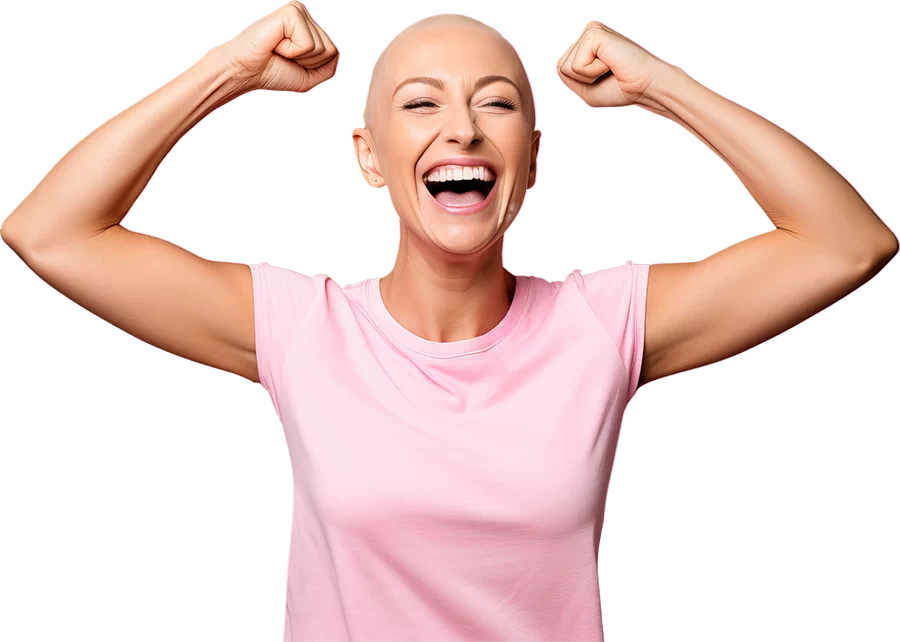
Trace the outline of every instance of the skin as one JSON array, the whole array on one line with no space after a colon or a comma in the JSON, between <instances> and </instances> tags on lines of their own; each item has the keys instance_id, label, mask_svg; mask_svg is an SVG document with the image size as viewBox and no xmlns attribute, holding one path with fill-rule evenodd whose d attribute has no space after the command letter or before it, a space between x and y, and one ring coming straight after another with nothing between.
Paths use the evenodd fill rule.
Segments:
<instances>
[{"instance_id":1,"label":"skin","mask_svg":"<svg viewBox=\"0 0 900 642\"><path fill-rule=\"evenodd\" d=\"M101 126L68 152L3 223L2 238L42 280L76 303L133 336L182 357L258 381L251 273L246 264L208 261L162 239L128 230L120 224L164 157L181 136L213 110L254 88L306 93L334 75L339 57L335 48L301 3L292 2L259 20L227 44L213 49L190 69ZM729 165L775 227L697 262L651 265L647 289L645 343L639 385L732 356L788 329L847 295L878 273L898 252L897 239L849 184L820 157L784 130L716 93L603 24L590 22L556 64L561 81L592 108L638 106L683 126ZM376 65L363 129L354 130L355 149L364 178L376 187L387 186L401 225L401 241L394 269L380 284L390 314L415 334L438 342L463 339L487 333L508 312L514 280L501 264L502 239L535 179L539 132L535 131L530 88L515 51L494 31L464 18L444 16L412 26L391 43ZM462 221L423 207L422 164L450 155L485 154L498 164L500 194L488 211ZM492 95L510 91L500 83L473 94L473 80L494 72L511 76L524 91L525 110L506 112L483 106ZM420 85L406 88L400 101L428 95L437 106L415 114L403 111L388 94L402 78L420 74L444 78L447 92ZM199 218L209 212L184 212Z\"/></svg>"},{"instance_id":2,"label":"skin","mask_svg":"<svg viewBox=\"0 0 900 642\"><path fill-rule=\"evenodd\" d=\"M375 188L387 187L400 223L400 242L393 270L380 280L381 293L390 314L412 333L433 341L454 341L482 335L498 324L509 309L515 289L515 277L502 266L502 237L518 215L527 189L535 184L540 132L535 130L534 102L527 75L514 48L495 30L466 16L443 14L417 22L400 33L386 48L374 66L364 115L365 127L353 130L354 147L364 179ZM438 159L468 155L485 157L493 161L497 175L497 196L485 210L473 216L450 215L435 208L421 178L425 170ZM473 92L474 81L490 73L510 77L523 92L506 83L496 81ZM443 79L445 90L423 83L408 84L393 92L402 81L419 75ZM498 97L511 101L516 107L510 110L490 102ZM403 105L428 98L432 103L409 110Z\"/></svg>"}]
</instances>

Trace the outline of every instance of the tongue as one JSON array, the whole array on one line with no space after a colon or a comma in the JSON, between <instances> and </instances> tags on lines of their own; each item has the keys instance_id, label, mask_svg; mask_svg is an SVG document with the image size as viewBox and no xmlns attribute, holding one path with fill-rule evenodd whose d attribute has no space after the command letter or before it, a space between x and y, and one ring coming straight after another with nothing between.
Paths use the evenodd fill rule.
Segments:
<instances>
[{"instance_id":1,"label":"tongue","mask_svg":"<svg viewBox=\"0 0 900 642\"><path fill-rule=\"evenodd\" d=\"M450 190L442 190L435 195L435 199L444 205L453 206L466 206L475 204L484 200L485 196L478 190L473 190L462 193L457 193Z\"/></svg>"}]
</instances>

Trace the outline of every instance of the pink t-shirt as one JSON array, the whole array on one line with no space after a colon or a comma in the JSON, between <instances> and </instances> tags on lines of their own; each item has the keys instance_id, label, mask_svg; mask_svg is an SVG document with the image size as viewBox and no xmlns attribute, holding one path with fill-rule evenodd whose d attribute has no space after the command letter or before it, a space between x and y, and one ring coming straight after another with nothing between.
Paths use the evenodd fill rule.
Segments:
<instances>
[{"instance_id":1,"label":"pink t-shirt","mask_svg":"<svg viewBox=\"0 0 900 642\"><path fill-rule=\"evenodd\" d=\"M482 336L454 342L432 342L409 332L390 315L380 295L377 277L342 287L323 273L312 277L264 263L251 265L259 374L282 423L293 469L294 499L287 582L284 640L603 640L598 574L598 550L607 492L623 411L637 389L642 360L648 265L627 263L587 274L575 269L561 282L519 275L511 308L499 324Z\"/></svg>"}]
</instances>

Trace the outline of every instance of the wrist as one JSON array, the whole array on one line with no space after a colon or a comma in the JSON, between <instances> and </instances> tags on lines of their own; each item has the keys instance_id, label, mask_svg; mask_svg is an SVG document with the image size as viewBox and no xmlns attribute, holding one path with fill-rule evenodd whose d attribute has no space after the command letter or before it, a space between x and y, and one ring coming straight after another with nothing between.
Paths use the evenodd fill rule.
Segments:
<instances>
[{"instance_id":1,"label":"wrist","mask_svg":"<svg viewBox=\"0 0 900 642\"><path fill-rule=\"evenodd\" d=\"M668 106L681 87L692 80L680 67L660 61L652 80L646 91L637 99L636 104L667 117L674 116Z\"/></svg>"},{"instance_id":2,"label":"wrist","mask_svg":"<svg viewBox=\"0 0 900 642\"><path fill-rule=\"evenodd\" d=\"M241 70L237 68L229 56L218 46L212 48L197 61L188 72L196 76L202 82L208 85L213 93L222 98L226 98L225 102L253 89L240 74Z\"/></svg>"}]
</instances>

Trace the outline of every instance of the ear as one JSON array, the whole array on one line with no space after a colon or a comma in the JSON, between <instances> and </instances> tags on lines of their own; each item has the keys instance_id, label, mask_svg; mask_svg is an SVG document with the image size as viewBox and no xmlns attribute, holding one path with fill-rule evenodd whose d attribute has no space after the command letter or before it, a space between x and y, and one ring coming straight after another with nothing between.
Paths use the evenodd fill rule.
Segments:
<instances>
[{"instance_id":1,"label":"ear","mask_svg":"<svg viewBox=\"0 0 900 642\"><path fill-rule=\"evenodd\" d=\"M533 133L531 160L528 183L526 189L530 188L536 183L537 157L540 143L541 131L536 129Z\"/></svg>"},{"instance_id":2,"label":"ear","mask_svg":"<svg viewBox=\"0 0 900 642\"><path fill-rule=\"evenodd\" d=\"M386 184L385 180L378 169L374 151L374 143L370 131L366 129L357 128L353 130L354 150L363 175L367 183L375 187L381 187Z\"/></svg>"}]
</instances>

